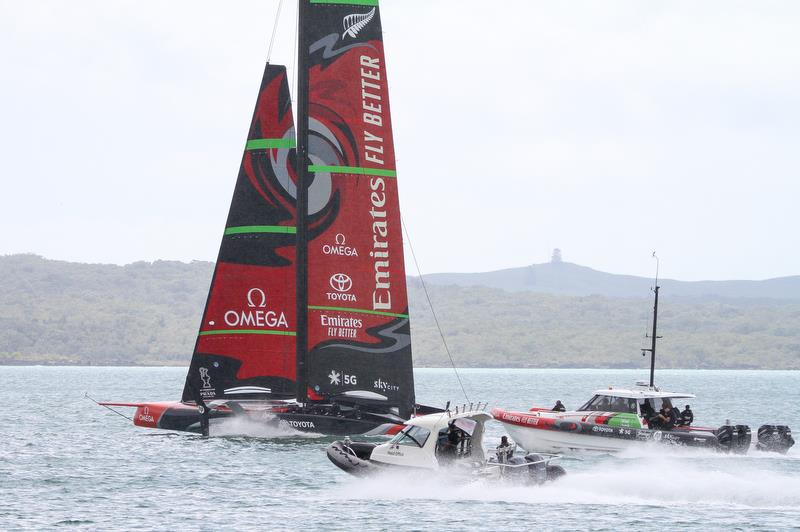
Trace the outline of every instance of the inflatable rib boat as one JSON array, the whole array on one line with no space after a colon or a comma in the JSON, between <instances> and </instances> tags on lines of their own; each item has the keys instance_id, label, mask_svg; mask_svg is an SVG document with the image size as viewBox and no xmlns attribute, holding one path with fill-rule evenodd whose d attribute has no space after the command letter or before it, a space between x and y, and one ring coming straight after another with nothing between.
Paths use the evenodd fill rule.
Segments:
<instances>
[{"instance_id":1,"label":"inflatable rib boat","mask_svg":"<svg viewBox=\"0 0 800 532\"><path fill-rule=\"evenodd\" d=\"M493 453L486 453L483 448L485 423L493 419L492 415L479 409L464 411L436 413L413 418L404 424L389 442L379 444L368 442L352 442L349 438L333 442L326 450L329 460L339 468L352 475L364 476L387 470L408 470L425 471L440 470L448 474L473 478L505 479L526 484L541 484L566 474L563 468L550 462L557 459L557 455L545 453L530 453L524 456L514 456L514 446L502 448Z\"/></svg>"}]
</instances>

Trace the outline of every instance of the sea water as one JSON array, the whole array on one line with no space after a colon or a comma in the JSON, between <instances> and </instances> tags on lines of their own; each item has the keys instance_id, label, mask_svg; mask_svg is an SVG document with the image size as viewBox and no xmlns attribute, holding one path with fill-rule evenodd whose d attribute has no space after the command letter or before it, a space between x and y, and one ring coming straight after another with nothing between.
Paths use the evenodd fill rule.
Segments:
<instances>
[{"instance_id":1,"label":"sea water","mask_svg":"<svg viewBox=\"0 0 800 532\"><path fill-rule=\"evenodd\" d=\"M270 430L260 426L220 426L211 437L134 427L129 421L83 398L86 391L95 399L120 401L171 400L180 396L185 375L184 368L1 367L0 378L0 530L57 528L100 529L284 530L557 529L570 530L787 529L800 527L800 448L783 455L752 452L745 457L708 451L646 444L618 455L583 453L560 461L568 476L543 486L520 487L486 482L454 483L435 475L396 474L366 479L353 478L333 466L327 459L324 448L333 438ZM418 369L415 373L418 402L439 406L471 402L518 409L551 405L559 398L571 409L585 402L596 388L627 385L648 377L645 370L538 370L472 369L460 370L468 401L451 369ZM696 393L691 401L697 423L716 427L728 420L756 428L762 423L786 423L800 433L800 373L773 371L681 371L658 371L657 384L672 391ZM491 423L487 444L494 447L503 433L501 424Z\"/></svg>"}]
</instances>

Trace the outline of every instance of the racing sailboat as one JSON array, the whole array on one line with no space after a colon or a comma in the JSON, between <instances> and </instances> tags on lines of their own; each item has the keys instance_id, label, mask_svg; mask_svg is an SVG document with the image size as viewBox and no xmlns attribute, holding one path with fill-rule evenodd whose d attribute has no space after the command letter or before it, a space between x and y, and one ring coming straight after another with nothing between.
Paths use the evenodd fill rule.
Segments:
<instances>
[{"instance_id":1,"label":"racing sailboat","mask_svg":"<svg viewBox=\"0 0 800 532\"><path fill-rule=\"evenodd\" d=\"M397 427L421 407L415 404L410 332L394 149L378 0L300 0L298 35L298 124L295 132L286 68L267 63L259 92L209 293L180 402L104 403L137 407L133 422L138 426L204 432L219 419L241 416L269 423L280 422L300 430L333 435L376 433Z\"/></svg>"}]
</instances>

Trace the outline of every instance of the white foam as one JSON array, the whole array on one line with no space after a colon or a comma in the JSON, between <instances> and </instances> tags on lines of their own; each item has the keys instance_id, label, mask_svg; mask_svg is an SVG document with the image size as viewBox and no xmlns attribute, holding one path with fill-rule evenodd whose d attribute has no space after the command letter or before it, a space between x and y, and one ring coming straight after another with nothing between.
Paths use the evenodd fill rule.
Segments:
<instances>
[{"instance_id":1,"label":"white foam","mask_svg":"<svg viewBox=\"0 0 800 532\"><path fill-rule=\"evenodd\" d=\"M470 482L456 482L441 473L415 473L391 472L364 479L350 478L346 480L347 488L334 495L341 498L402 500L407 499L452 501L457 500L543 504L611 505L649 505L682 507L688 504L724 507L775 508L795 508L800 506L800 476L757 468L743 460L711 463L715 465L723 464L725 468L711 467L703 458L691 462L680 456L650 456L647 460L602 459L595 463L588 461L575 468L576 462L563 461L567 475L556 481L539 486L518 486L481 480Z\"/></svg>"},{"instance_id":2,"label":"white foam","mask_svg":"<svg viewBox=\"0 0 800 532\"><path fill-rule=\"evenodd\" d=\"M273 417L266 418L262 420L256 420L235 416L233 417L216 420L211 420L210 428L209 432L211 437L222 437L241 436L272 439L283 438L319 438L324 436L320 434L305 432L295 429L286 423L282 423Z\"/></svg>"}]
</instances>

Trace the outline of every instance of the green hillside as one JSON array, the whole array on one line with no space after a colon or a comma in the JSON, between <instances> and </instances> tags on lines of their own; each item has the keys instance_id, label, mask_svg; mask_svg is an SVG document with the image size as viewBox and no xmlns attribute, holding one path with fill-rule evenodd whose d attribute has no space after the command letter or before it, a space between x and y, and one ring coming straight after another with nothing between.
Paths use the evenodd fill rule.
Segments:
<instances>
[{"instance_id":1,"label":"green hillside","mask_svg":"<svg viewBox=\"0 0 800 532\"><path fill-rule=\"evenodd\" d=\"M188 364L213 267L209 262L140 262L124 266L81 264L47 260L31 255L0 256L0 364ZM644 367L646 362L639 353L651 311L651 301L645 298L617 298L601 296L574 296L508 291L495 288L429 285L429 291L457 365L479 367ZM800 301L748 299L677 298L663 290L659 333L665 336L659 345L659 367L800 369ZM418 279L409 285L415 362L419 366L450 365Z\"/></svg>"}]
</instances>

